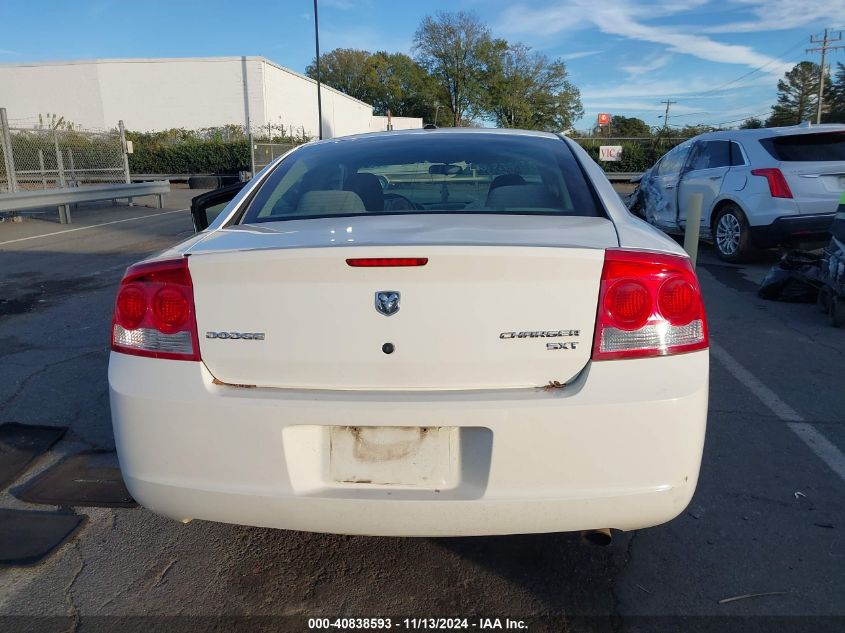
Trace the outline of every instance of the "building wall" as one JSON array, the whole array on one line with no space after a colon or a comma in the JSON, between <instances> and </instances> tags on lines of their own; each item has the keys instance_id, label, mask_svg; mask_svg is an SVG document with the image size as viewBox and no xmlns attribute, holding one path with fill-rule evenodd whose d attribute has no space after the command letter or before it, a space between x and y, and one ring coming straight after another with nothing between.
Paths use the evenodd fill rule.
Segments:
<instances>
[{"instance_id":1,"label":"building wall","mask_svg":"<svg viewBox=\"0 0 845 633\"><path fill-rule=\"evenodd\" d=\"M6 107L13 126L15 119L37 120L38 115L56 114L84 127L105 127L97 65L88 63L78 64L64 63L37 65L0 65L0 107Z\"/></svg>"},{"instance_id":2,"label":"building wall","mask_svg":"<svg viewBox=\"0 0 845 633\"><path fill-rule=\"evenodd\" d=\"M284 125L286 129L292 125L304 128L306 135L316 137L318 133L318 119L315 81L265 60L261 60L263 77L265 127L268 122L275 126ZM321 91L322 103L323 137L328 138L370 131L370 123L372 116L371 106L323 85Z\"/></svg>"},{"instance_id":3,"label":"building wall","mask_svg":"<svg viewBox=\"0 0 845 633\"><path fill-rule=\"evenodd\" d=\"M40 114L55 113L83 128L114 128L121 118L129 130L150 131L177 128L194 129L251 123L253 130L266 128L269 122L276 130L282 125L314 137L318 133L316 83L309 78L279 66L261 57L222 57L216 58L107 60L0 65L0 106L7 108L10 118L33 120ZM373 127L371 106L323 85L321 93L323 109L323 136L327 138L371 131Z\"/></svg>"}]
</instances>

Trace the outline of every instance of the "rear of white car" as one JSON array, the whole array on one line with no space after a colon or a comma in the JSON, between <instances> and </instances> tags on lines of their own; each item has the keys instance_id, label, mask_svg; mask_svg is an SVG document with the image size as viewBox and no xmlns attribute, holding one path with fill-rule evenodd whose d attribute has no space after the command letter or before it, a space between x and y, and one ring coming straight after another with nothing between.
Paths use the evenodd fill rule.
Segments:
<instances>
[{"instance_id":1,"label":"rear of white car","mask_svg":"<svg viewBox=\"0 0 845 633\"><path fill-rule=\"evenodd\" d=\"M396 176L395 196L422 201L400 214L357 209L304 218L297 212L259 222L256 207L281 209L278 192L297 170L261 177L207 236L129 269L117 296L109 377L116 442L126 483L138 502L166 516L324 532L417 536L498 534L643 527L662 523L682 512L695 490L704 438L708 387L707 329L698 283L686 257L673 244L629 217L605 181L588 186L596 208L582 215L497 205L513 193L541 200L540 185L556 191L552 176L527 170L521 190L487 195L483 213L470 203L444 214L444 200L428 201L419 179L452 189L450 205L476 197L483 165L453 173L454 158L412 182ZM507 143L515 134L437 132L390 135L390 143L428 143L439 150L454 142L473 156L475 142ZM514 151L565 151L579 178L595 179L597 169L582 152L555 136L514 140ZM310 191L287 190L314 208L324 201L342 199L305 174ZM354 152L381 156L380 136L338 142L358 144ZM584 202L568 174L564 199ZM366 203L372 192L357 190Z\"/></svg>"}]
</instances>

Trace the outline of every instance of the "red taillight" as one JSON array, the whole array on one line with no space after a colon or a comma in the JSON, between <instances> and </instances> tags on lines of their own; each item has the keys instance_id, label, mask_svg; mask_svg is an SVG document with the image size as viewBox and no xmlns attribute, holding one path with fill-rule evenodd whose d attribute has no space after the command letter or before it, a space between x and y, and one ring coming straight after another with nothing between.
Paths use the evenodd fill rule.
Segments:
<instances>
[{"instance_id":1,"label":"red taillight","mask_svg":"<svg viewBox=\"0 0 845 633\"><path fill-rule=\"evenodd\" d=\"M763 177L767 179L771 196L777 198L793 198L790 188L781 170L777 168L761 168L752 170L751 174L756 176Z\"/></svg>"},{"instance_id":2,"label":"red taillight","mask_svg":"<svg viewBox=\"0 0 845 633\"><path fill-rule=\"evenodd\" d=\"M429 258L417 258L400 257L396 258L354 258L346 259L346 263L352 267L400 267L423 266L427 264Z\"/></svg>"},{"instance_id":3,"label":"red taillight","mask_svg":"<svg viewBox=\"0 0 845 633\"><path fill-rule=\"evenodd\" d=\"M127 269L117 295L112 328L112 350L122 353L175 360L200 360L192 283L186 258L137 264Z\"/></svg>"},{"instance_id":4,"label":"red taillight","mask_svg":"<svg viewBox=\"0 0 845 633\"><path fill-rule=\"evenodd\" d=\"M668 355L708 348L708 334L703 304L697 280L688 258L682 256L616 249L608 249L605 253L592 356L593 361Z\"/></svg>"}]
</instances>

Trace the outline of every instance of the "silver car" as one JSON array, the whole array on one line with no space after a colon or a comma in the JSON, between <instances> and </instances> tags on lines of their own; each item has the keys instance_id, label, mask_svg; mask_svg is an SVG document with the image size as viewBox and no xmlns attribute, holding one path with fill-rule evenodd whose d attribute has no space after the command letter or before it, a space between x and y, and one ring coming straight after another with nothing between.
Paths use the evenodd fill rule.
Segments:
<instances>
[{"instance_id":1,"label":"silver car","mask_svg":"<svg viewBox=\"0 0 845 633\"><path fill-rule=\"evenodd\" d=\"M827 238L840 195L845 191L845 125L803 125L790 127L721 131L702 134L675 147L644 174L637 191L628 203L630 209L667 233L684 233L686 222L688 201L693 193L702 193L701 237L713 241L717 254L724 260L736 262L750 259L756 250L796 241L815 241Z\"/></svg>"}]
</instances>

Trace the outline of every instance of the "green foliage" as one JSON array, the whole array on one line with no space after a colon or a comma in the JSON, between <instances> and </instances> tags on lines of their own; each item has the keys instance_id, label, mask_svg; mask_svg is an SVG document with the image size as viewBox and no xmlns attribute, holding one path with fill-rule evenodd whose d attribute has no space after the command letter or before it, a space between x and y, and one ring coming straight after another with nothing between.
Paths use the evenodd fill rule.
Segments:
<instances>
[{"instance_id":1,"label":"green foliage","mask_svg":"<svg viewBox=\"0 0 845 633\"><path fill-rule=\"evenodd\" d=\"M641 172L651 168L666 152L687 139L677 138L668 139L664 138L646 139L642 141L626 141L619 143L610 138L606 141L599 139L574 138L606 172ZM621 144L623 148L621 160L617 162L604 162L599 160L599 146L607 144Z\"/></svg>"},{"instance_id":2,"label":"green foliage","mask_svg":"<svg viewBox=\"0 0 845 633\"><path fill-rule=\"evenodd\" d=\"M233 174L243 170L249 170L251 161L249 142L245 140L234 141L187 139L181 142L166 144L155 144L142 141L134 143L134 153L129 155L130 171L134 173L189 174L196 173Z\"/></svg>"},{"instance_id":3,"label":"green foliage","mask_svg":"<svg viewBox=\"0 0 845 633\"><path fill-rule=\"evenodd\" d=\"M837 70L826 99L827 103L827 112L823 112L822 121L826 123L841 123L845 122L845 66L840 61L837 65Z\"/></svg>"},{"instance_id":4,"label":"green foliage","mask_svg":"<svg viewBox=\"0 0 845 633\"><path fill-rule=\"evenodd\" d=\"M764 127L764 123L760 118L752 117L742 122L739 129L759 129Z\"/></svg>"},{"instance_id":5,"label":"green foliage","mask_svg":"<svg viewBox=\"0 0 845 633\"><path fill-rule=\"evenodd\" d=\"M194 131L177 128L155 132L126 132L126 139L133 141L133 153L129 155L130 171L134 173L175 174L207 173L232 174L251 169L251 155L248 136L243 127L238 125L229 125L217 128L206 128ZM261 138L257 129L254 139L279 143L300 144L308 140L307 138L272 133L277 129L271 127L269 135L265 127Z\"/></svg>"},{"instance_id":6,"label":"green foliage","mask_svg":"<svg viewBox=\"0 0 845 633\"><path fill-rule=\"evenodd\" d=\"M556 131L569 129L575 120L584 115L578 89L569 81L565 64L561 61L552 61L544 53L531 52L531 48L521 43L510 45L498 39L493 44L498 50L497 63L491 65L487 76L484 80L486 91L485 109L494 119L499 127L504 127Z\"/></svg>"},{"instance_id":7,"label":"green foliage","mask_svg":"<svg viewBox=\"0 0 845 633\"><path fill-rule=\"evenodd\" d=\"M550 130L567 130L583 113L579 90L569 81L565 63L533 51L526 45L493 38L488 27L474 14L462 12L440 12L423 19L414 36L415 60L405 54L338 48L320 56L320 77L325 84L373 105L375 113L385 115L388 111L397 116L420 117L426 122L436 122L440 126L471 126L490 119L500 126ZM316 60L306 68L306 74L316 79Z\"/></svg>"},{"instance_id":8,"label":"green foliage","mask_svg":"<svg viewBox=\"0 0 845 633\"><path fill-rule=\"evenodd\" d=\"M344 48L338 48L320 55L320 81L357 99L369 103L373 103L376 79L371 61L372 53L363 50ZM306 67L305 74L314 79L317 78L316 60Z\"/></svg>"},{"instance_id":9,"label":"green foliage","mask_svg":"<svg viewBox=\"0 0 845 633\"><path fill-rule=\"evenodd\" d=\"M127 140L133 141L133 153L129 155L130 171L134 173L184 174L197 173L236 173L250 168L250 150L248 141L242 127L238 126L193 131L174 129L157 132L142 133L126 131Z\"/></svg>"},{"instance_id":10,"label":"green foliage","mask_svg":"<svg viewBox=\"0 0 845 633\"><path fill-rule=\"evenodd\" d=\"M627 117L620 115L613 115L610 126L610 136L641 138L648 138L652 136L652 131L649 125L641 119L636 117Z\"/></svg>"},{"instance_id":11,"label":"green foliage","mask_svg":"<svg viewBox=\"0 0 845 633\"><path fill-rule=\"evenodd\" d=\"M783 79L779 80L777 87L778 91L777 102L772 108L772 113L766 122L766 127L796 125L809 120L815 122L818 99L820 65L807 61L802 61L785 74Z\"/></svg>"},{"instance_id":12,"label":"green foliage","mask_svg":"<svg viewBox=\"0 0 845 633\"><path fill-rule=\"evenodd\" d=\"M439 12L434 16L425 16L415 34L413 46L418 62L432 77L435 88L434 98L441 98L454 126L467 125L473 118L484 115L485 88L483 79L497 62L497 54L501 47L501 40L494 41L487 26L475 14L462 12Z\"/></svg>"},{"instance_id":13,"label":"green foliage","mask_svg":"<svg viewBox=\"0 0 845 633\"><path fill-rule=\"evenodd\" d=\"M433 121L435 113L435 100L436 86L431 76L416 62L410 57L402 53L389 53L380 50L369 58L375 83L372 91L373 95L372 103L376 114L386 115L389 110L394 116L419 117L426 121Z\"/></svg>"}]
</instances>

